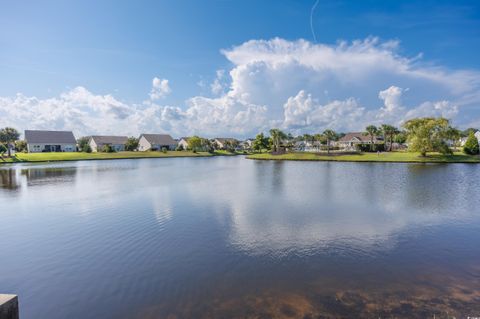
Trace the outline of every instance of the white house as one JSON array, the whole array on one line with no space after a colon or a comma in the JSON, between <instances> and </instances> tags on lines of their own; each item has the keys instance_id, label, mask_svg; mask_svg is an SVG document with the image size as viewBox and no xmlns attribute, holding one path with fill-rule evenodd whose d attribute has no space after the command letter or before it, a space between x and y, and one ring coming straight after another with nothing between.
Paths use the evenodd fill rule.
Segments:
<instances>
[{"instance_id":1,"label":"white house","mask_svg":"<svg viewBox=\"0 0 480 319\"><path fill-rule=\"evenodd\" d=\"M125 146L128 139L128 137L126 136L91 136L89 140L89 144L92 150L92 152L102 152L105 146L107 145L111 146L114 151L117 152L121 151L125 151Z\"/></svg>"},{"instance_id":2,"label":"white house","mask_svg":"<svg viewBox=\"0 0 480 319\"><path fill-rule=\"evenodd\" d=\"M253 144L254 140L255 139L247 139L245 140L240 143L240 147L244 150L248 150L252 149Z\"/></svg>"},{"instance_id":3,"label":"white house","mask_svg":"<svg viewBox=\"0 0 480 319\"><path fill-rule=\"evenodd\" d=\"M189 137L183 137L179 139L177 146L180 147L180 146L184 149L182 150L187 150L188 146L188 141Z\"/></svg>"},{"instance_id":4,"label":"white house","mask_svg":"<svg viewBox=\"0 0 480 319\"><path fill-rule=\"evenodd\" d=\"M475 136L479 142L480 144L480 131L478 131L474 134Z\"/></svg>"},{"instance_id":5,"label":"white house","mask_svg":"<svg viewBox=\"0 0 480 319\"><path fill-rule=\"evenodd\" d=\"M139 148L138 146L139 151L148 151L150 150L155 151L159 151L164 148L168 150L175 150L177 146L177 142L169 135L165 134L142 134L139 139Z\"/></svg>"},{"instance_id":6,"label":"white house","mask_svg":"<svg viewBox=\"0 0 480 319\"><path fill-rule=\"evenodd\" d=\"M230 143L236 147L240 143L234 138L216 138L212 141L215 142L218 148L220 149L224 149L226 148L226 144Z\"/></svg>"},{"instance_id":7,"label":"white house","mask_svg":"<svg viewBox=\"0 0 480 319\"><path fill-rule=\"evenodd\" d=\"M76 139L71 131L55 131L33 130L25 130L25 138L27 145L27 149L29 153L48 152L76 152Z\"/></svg>"},{"instance_id":8,"label":"white house","mask_svg":"<svg viewBox=\"0 0 480 319\"><path fill-rule=\"evenodd\" d=\"M368 135L364 135L364 133L362 132L351 132L353 133L348 133L344 136L334 143L331 143L339 147L341 147L347 149L354 149L356 144L371 144L371 137ZM376 144L383 141L384 140L380 137L377 136L373 138L373 144Z\"/></svg>"}]
</instances>

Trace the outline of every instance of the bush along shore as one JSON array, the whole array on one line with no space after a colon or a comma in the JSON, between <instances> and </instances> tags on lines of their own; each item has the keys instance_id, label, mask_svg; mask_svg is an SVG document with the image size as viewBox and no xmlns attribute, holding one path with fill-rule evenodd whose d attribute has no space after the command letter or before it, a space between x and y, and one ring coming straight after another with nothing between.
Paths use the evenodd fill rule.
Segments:
<instances>
[{"instance_id":1,"label":"bush along shore","mask_svg":"<svg viewBox=\"0 0 480 319\"><path fill-rule=\"evenodd\" d=\"M446 155L439 153L430 153L426 156L421 156L421 153L409 152L393 152L371 153L332 153L328 155L323 153L291 152L293 153L288 153L276 155L269 153L259 153L247 156L248 159L261 160L279 160L302 161L325 161L348 162L387 162L410 163L480 163L480 156L476 155L470 155L458 152Z\"/></svg>"}]
</instances>

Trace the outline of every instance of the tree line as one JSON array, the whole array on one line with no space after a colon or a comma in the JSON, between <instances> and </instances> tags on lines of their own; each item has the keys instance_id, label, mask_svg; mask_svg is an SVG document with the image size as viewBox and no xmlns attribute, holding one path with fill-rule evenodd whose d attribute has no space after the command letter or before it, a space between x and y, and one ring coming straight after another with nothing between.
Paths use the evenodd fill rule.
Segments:
<instances>
[{"instance_id":1,"label":"tree line","mask_svg":"<svg viewBox=\"0 0 480 319\"><path fill-rule=\"evenodd\" d=\"M479 130L473 128L469 128L462 131L452 126L449 120L444 118L425 117L412 119L407 121L399 128L389 124L383 124L379 126L371 125L366 126L362 134L369 137L370 141L369 145L370 151L374 151L378 149L375 142L378 137L382 137L383 143L381 143L383 151L392 151L394 144L408 144L408 151L417 152L426 157L428 152L437 152L448 155L453 153L450 143L453 147L458 147L461 137L468 137L463 149L464 152L472 155L479 154L478 140L473 134ZM346 134L340 133L330 129L326 129L322 133L310 134L306 134L295 136L288 134L277 128L269 130L270 136L266 136L263 132L258 134L253 142L252 149L255 151L261 151L266 150L274 152L279 152L282 147L287 148L293 148L295 142L303 142L318 143L325 146L327 153L330 153L332 142L337 141Z\"/></svg>"}]
</instances>

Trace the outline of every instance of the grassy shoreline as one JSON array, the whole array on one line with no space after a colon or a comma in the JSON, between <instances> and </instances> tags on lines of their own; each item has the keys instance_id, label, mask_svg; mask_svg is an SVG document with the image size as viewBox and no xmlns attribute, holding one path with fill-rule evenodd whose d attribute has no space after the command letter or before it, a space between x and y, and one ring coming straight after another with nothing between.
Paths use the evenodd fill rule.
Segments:
<instances>
[{"instance_id":1,"label":"grassy shoreline","mask_svg":"<svg viewBox=\"0 0 480 319\"><path fill-rule=\"evenodd\" d=\"M280 155L273 155L269 153L265 153L255 154L247 156L247 159L260 160L277 160L300 161L323 161L346 162L378 162L401 163L480 163L480 156L467 155L459 152L457 152L452 155L444 155L436 153L427 154L427 157L421 157L418 153L404 152L387 152L378 154L376 153L366 153L339 155L340 154L332 155L309 153L288 153Z\"/></svg>"},{"instance_id":2,"label":"grassy shoreline","mask_svg":"<svg viewBox=\"0 0 480 319\"><path fill-rule=\"evenodd\" d=\"M69 161L100 160L129 159L161 158L192 157L207 157L227 155L228 154L213 154L206 152L198 152L196 153L188 151L169 151L165 153L161 152L129 152L107 153L93 153L73 152L51 153L17 153L14 158L8 158L0 159L0 164L15 163L44 162Z\"/></svg>"}]
</instances>

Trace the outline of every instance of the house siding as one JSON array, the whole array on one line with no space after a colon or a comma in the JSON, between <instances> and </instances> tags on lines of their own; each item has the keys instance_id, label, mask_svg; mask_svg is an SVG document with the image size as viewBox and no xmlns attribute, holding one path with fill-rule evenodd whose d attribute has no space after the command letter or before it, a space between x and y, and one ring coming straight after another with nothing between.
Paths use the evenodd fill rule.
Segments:
<instances>
[{"instance_id":1,"label":"house siding","mask_svg":"<svg viewBox=\"0 0 480 319\"><path fill-rule=\"evenodd\" d=\"M139 144L138 149L140 151L147 151L151 149L152 147L152 146L144 136L141 136L139 140Z\"/></svg>"},{"instance_id":2,"label":"house siding","mask_svg":"<svg viewBox=\"0 0 480 319\"><path fill-rule=\"evenodd\" d=\"M123 144L102 143L99 143L97 144L94 139L90 139L89 144L92 150L92 152L101 152L103 149L105 145L110 145L113 149L116 152L120 152L125 151L125 145Z\"/></svg>"},{"instance_id":3,"label":"house siding","mask_svg":"<svg viewBox=\"0 0 480 319\"><path fill-rule=\"evenodd\" d=\"M76 150L76 144L64 143L27 143L27 149L29 153L33 153L46 152L50 151L53 152L75 152ZM52 148L58 149L60 150L52 150Z\"/></svg>"}]
</instances>

